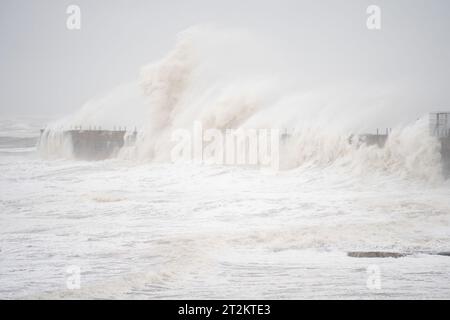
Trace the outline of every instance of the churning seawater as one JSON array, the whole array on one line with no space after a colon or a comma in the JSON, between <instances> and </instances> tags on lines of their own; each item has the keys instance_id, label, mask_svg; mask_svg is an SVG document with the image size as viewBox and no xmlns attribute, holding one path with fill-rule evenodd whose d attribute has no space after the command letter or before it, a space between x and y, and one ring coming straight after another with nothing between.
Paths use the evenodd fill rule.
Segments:
<instances>
[{"instance_id":1,"label":"churning seawater","mask_svg":"<svg viewBox=\"0 0 450 320\"><path fill-rule=\"evenodd\" d=\"M216 166L161 164L117 159L93 162L66 160L45 160L38 157L35 146L44 119L23 118L0 121L0 298L123 298L127 299L208 298L323 298L327 299L368 298L450 298L450 257L431 254L450 250L450 184L445 181L433 182L370 171L363 174L349 175L332 166L301 166L292 170L269 173L253 168ZM402 258L352 258L347 256L347 251L391 251L411 254ZM81 273L80 289L67 289L68 266L79 266ZM366 286L374 266L379 271L380 289Z\"/></svg>"}]
</instances>

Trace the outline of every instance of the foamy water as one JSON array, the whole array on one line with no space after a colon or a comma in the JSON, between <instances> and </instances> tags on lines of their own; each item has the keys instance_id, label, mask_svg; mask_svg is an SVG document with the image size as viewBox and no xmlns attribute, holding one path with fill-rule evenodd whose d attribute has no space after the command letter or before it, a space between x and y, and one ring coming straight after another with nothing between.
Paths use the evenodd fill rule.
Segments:
<instances>
[{"instance_id":1,"label":"foamy water","mask_svg":"<svg viewBox=\"0 0 450 320\"><path fill-rule=\"evenodd\" d=\"M450 293L450 258L427 254L450 250L450 202L448 182L432 183L373 172L363 175L345 176L332 167L305 167L269 174L254 168L138 163L125 160L90 162L39 159L35 150L15 152L21 146L2 143L0 184L1 188L1 258L0 297L5 298L323 298L448 298ZM347 257L345 252L354 250L406 252L412 255L397 259L360 259ZM66 268L72 265L81 267L81 289L68 291ZM376 264L381 270L381 290L367 289L367 267ZM10 139L17 131L8 129Z\"/></svg>"},{"instance_id":2,"label":"foamy water","mask_svg":"<svg viewBox=\"0 0 450 320\"><path fill-rule=\"evenodd\" d=\"M174 49L164 58L143 68L139 81L123 85L102 97L91 100L75 113L53 122L42 119L5 119L0 122L0 255L0 298L303 298L450 298L450 257L434 254L450 251L450 182L443 178L438 140L429 135L426 118L413 121L390 118L392 130L384 148L349 143L351 137L374 130L400 99L364 88L298 88L274 75L278 60L261 56L261 48L240 33L191 29L181 35ZM189 129L196 120L206 129L292 128L293 135L280 151L282 170L272 172L257 167L171 163L169 155L172 148L171 133L178 128ZM137 128L139 135L135 146L122 151L116 159L92 162L75 161L60 132L74 126L99 126L110 129L118 125ZM387 251L408 254L402 258L371 259L347 257L348 251ZM81 269L81 288L75 290L67 289L70 265ZM373 268L379 271L381 288L366 286ZM395 113L410 119L408 107L399 104ZM38 151L36 145L40 127L48 126ZM229 54L228 48L241 48L234 54Z\"/></svg>"}]
</instances>

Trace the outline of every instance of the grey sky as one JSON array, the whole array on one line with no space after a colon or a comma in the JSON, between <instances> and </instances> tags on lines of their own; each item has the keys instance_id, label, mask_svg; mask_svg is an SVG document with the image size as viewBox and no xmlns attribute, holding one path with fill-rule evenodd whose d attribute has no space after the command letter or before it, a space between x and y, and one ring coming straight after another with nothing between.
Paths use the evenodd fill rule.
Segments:
<instances>
[{"instance_id":1,"label":"grey sky","mask_svg":"<svg viewBox=\"0 0 450 320\"><path fill-rule=\"evenodd\" d=\"M299 61L292 66L304 75L303 81L316 84L339 82L345 79L370 83L404 83L412 95L404 100L424 108L450 108L449 78L450 72L450 0L421 1L337 0L286 1L234 0L213 1L209 0L147 0L69 0L0 0L0 114L62 115L75 110L90 98L108 90L119 84L136 79L141 66L161 57L173 46L177 33L193 25L212 23L220 26L248 29L266 37L268 46L276 46L285 53L287 61ZM382 31L369 31L366 27L366 7L374 3L382 8ZM82 27L79 31L66 30L66 9L69 4L77 4L81 7Z\"/></svg>"}]
</instances>

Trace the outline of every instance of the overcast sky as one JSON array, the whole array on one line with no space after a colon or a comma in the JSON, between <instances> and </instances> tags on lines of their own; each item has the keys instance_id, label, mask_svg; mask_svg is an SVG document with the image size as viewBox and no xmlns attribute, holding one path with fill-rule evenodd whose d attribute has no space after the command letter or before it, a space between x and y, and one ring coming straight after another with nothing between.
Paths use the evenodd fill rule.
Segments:
<instances>
[{"instance_id":1,"label":"overcast sky","mask_svg":"<svg viewBox=\"0 0 450 320\"><path fill-rule=\"evenodd\" d=\"M450 0L407 0L401 1L329 0L293 1L281 0L178 0L69 0L0 0L0 114L31 115L62 115L77 109L90 98L137 77L141 66L161 57L173 47L177 33L193 25L206 24L246 29L266 37L268 46L275 45L285 51L287 59L297 59L302 62L295 66L301 73L307 73L312 81L321 81L338 82L345 77L356 81L391 82L403 82L411 86L413 100L427 108L450 108L450 34ZM375 31L366 29L366 8L371 4L377 4L382 10L381 30ZM66 28L66 9L71 3L81 7L81 30L71 31Z\"/></svg>"}]
</instances>

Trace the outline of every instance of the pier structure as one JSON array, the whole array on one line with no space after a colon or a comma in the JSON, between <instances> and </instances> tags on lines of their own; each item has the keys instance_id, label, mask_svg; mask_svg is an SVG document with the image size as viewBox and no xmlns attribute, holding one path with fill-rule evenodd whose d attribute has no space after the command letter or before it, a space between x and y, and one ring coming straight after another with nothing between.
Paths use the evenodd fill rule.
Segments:
<instances>
[{"instance_id":1,"label":"pier structure","mask_svg":"<svg viewBox=\"0 0 450 320\"><path fill-rule=\"evenodd\" d=\"M437 112L435 113L431 113L429 117L429 126L431 134L439 139L441 144L441 157L443 165L444 174L447 176L450 176L450 112Z\"/></svg>"},{"instance_id":2,"label":"pier structure","mask_svg":"<svg viewBox=\"0 0 450 320\"><path fill-rule=\"evenodd\" d=\"M390 133L393 130L390 128L386 128L384 132L380 132L378 128L376 134L362 134L358 136L358 143L361 144L371 145L375 145L381 148L384 147L385 144L388 138Z\"/></svg>"},{"instance_id":3,"label":"pier structure","mask_svg":"<svg viewBox=\"0 0 450 320\"><path fill-rule=\"evenodd\" d=\"M118 127L111 130L105 130L98 126L91 126L87 128L83 128L82 126L74 126L67 130L62 130L63 139L69 142L70 144L72 156L76 159L93 161L98 160L104 160L116 156L120 149L125 146L133 146L137 137L137 131L135 128L133 132L127 132L126 127ZM41 130L41 138L45 131Z\"/></svg>"},{"instance_id":4,"label":"pier structure","mask_svg":"<svg viewBox=\"0 0 450 320\"><path fill-rule=\"evenodd\" d=\"M121 148L134 145L137 137L136 127L133 132L128 132L125 127L114 127L113 130L105 130L98 126L91 126L87 128L80 126L75 126L67 130L62 130L64 139L69 139L72 149L72 154L76 159L89 160L103 160L115 156ZM429 114L429 126L430 134L438 138L441 145L441 157L445 175L450 177L450 112L437 112ZM364 144L371 146L384 147L392 129L387 128L381 132L378 128L376 134L369 134L351 135L349 138L349 143ZM281 132L281 141L286 142L295 134L293 129L289 130L287 129ZM45 131L41 130L41 137Z\"/></svg>"},{"instance_id":5,"label":"pier structure","mask_svg":"<svg viewBox=\"0 0 450 320\"><path fill-rule=\"evenodd\" d=\"M444 174L446 177L450 177L450 112L437 112L429 114L429 133L440 141L440 148L441 160ZM380 148L384 147L392 130L390 127L383 130L377 129L375 133L354 135L350 135L348 139L349 144L353 144L358 147L362 145L375 146ZM287 142L294 134L294 130L283 130L281 137L281 142Z\"/></svg>"},{"instance_id":6,"label":"pier structure","mask_svg":"<svg viewBox=\"0 0 450 320\"><path fill-rule=\"evenodd\" d=\"M444 175L448 177L450 176L450 112L437 112L429 114L429 130L430 134L438 139L440 143L440 147L441 159L443 167ZM364 134L359 136L359 141L360 141L369 145L376 145L381 148L384 147L389 135L391 129L386 129L386 133L380 133L378 129L376 134Z\"/></svg>"},{"instance_id":7,"label":"pier structure","mask_svg":"<svg viewBox=\"0 0 450 320\"><path fill-rule=\"evenodd\" d=\"M441 138L446 138L450 137L450 112L437 112L433 113L430 113L429 118L429 125L430 133L434 136Z\"/></svg>"},{"instance_id":8,"label":"pier structure","mask_svg":"<svg viewBox=\"0 0 450 320\"><path fill-rule=\"evenodd\" d=\"M441 155L442 157L444 174L447 176L450 176L450 137L444 137L446 138L441 138Z\"/></svg>"}]
</instances>

